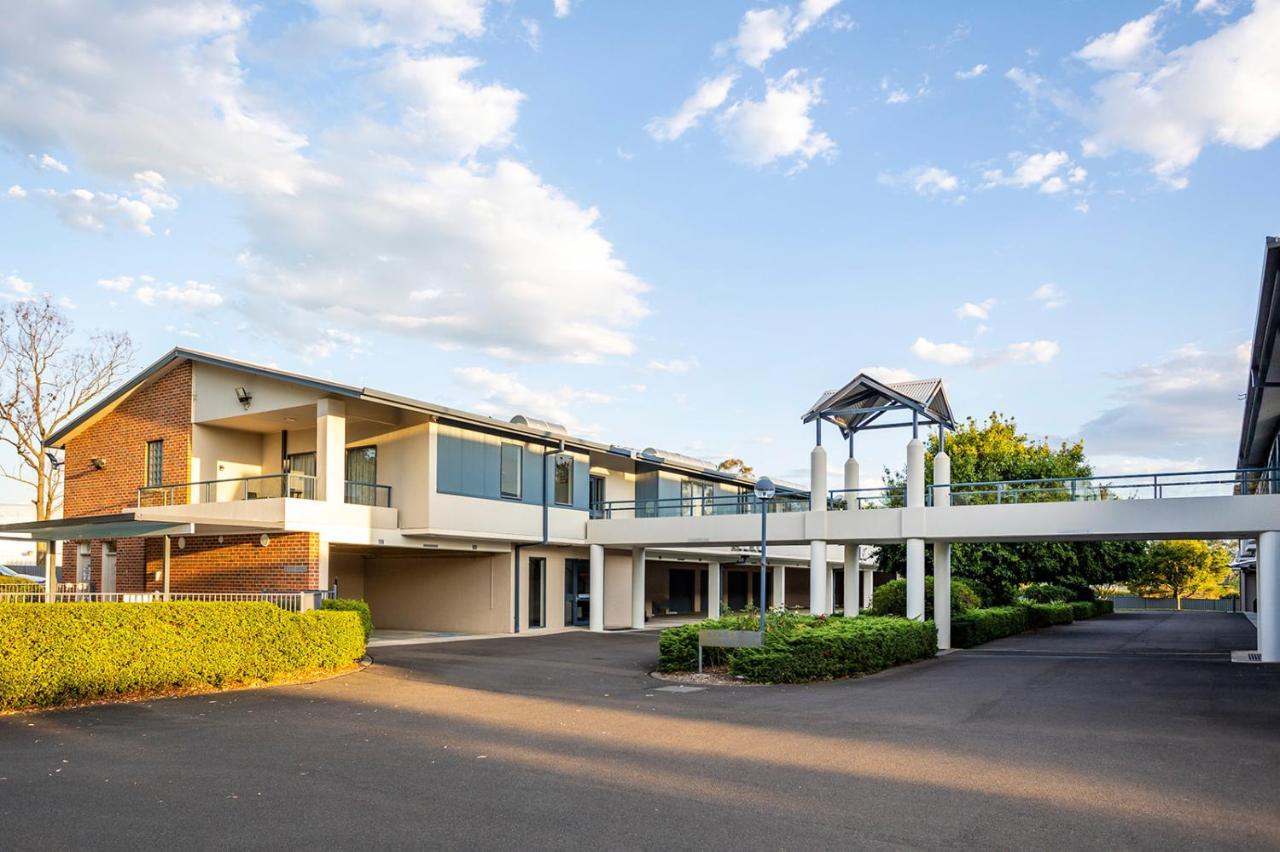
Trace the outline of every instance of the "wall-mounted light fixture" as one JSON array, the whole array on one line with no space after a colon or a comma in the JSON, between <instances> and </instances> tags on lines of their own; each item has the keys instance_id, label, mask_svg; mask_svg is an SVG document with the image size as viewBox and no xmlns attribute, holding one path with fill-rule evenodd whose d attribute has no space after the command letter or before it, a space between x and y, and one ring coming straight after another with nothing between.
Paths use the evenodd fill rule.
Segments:
<instances>
[{"instance_id":1,"label":"wall-mounted light fixture","mask_svg":"<svg viewBox=\"0 0 1280 852\"><path fill-rule=\"evenodd\" d=\"M107 462L105 458L97 457L99 458L92 458L90 462L91 466L97 470L102 470L106 468Z\"/></svg>"},{"instance_id":2,"label":"wall-mounted light fixture","mask_svg":"<svg viewBox=\"0 0 1280 852\"><path fill-rule=\"evenodd\" d=\"M250 406L253 398L251 392L244 387L237 387L235 390L237 398L243 408L247 410Z\"/></svg>"},{"instance_id":3,"label":"wall-mounted light fixture","mask_svg":"<svg viewBox=\"0 0 1280 852\"><path fill-rule=\"evenodd\" d=\"M264 533L260 537L259 542L262 547L267 547L270 542L270 538L268 534Z\"/></svg>"}]
</instances>

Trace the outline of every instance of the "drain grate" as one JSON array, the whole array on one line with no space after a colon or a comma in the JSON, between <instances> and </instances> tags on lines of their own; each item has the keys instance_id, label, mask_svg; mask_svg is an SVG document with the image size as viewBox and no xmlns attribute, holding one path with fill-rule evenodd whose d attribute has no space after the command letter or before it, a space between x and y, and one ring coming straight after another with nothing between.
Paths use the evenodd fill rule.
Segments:
<instances>
[{"instance_id":1,"label":"drain grate","mask_svg":"<svg viewBox=\"0 0 1280 852\"><path fill-rule=\"evenodd\" d=\"M1233 651L1231 654L1231 660L1235 663L1262 663L1262 654L1258 651Z\"/></svg>"}]
</instances>

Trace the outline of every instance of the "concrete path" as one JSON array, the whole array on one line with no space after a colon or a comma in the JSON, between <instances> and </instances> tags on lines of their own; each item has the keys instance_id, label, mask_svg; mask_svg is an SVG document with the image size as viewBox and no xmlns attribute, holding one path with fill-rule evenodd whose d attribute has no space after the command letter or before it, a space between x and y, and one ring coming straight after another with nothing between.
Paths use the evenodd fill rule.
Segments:
<instances>
[{"instance_id":1,"label":"concrete path","mask_svg":"<svg viewBox=\"0 0 1280 852\"><path fill-rule=\"evenodd\" d=\"M1252 646L1253 629L1240 615L1135 612L1021 636L859 680L790 687L727 687L672 693L646 674L656 659L656 633L586 634L391 647L375 650L375 666L320 684L0 718L0 829L5 849L246 848L741 849L912 848L1280 848L1280 667L1230 664L1227 650Z\"/></svg>"}]
</instances>

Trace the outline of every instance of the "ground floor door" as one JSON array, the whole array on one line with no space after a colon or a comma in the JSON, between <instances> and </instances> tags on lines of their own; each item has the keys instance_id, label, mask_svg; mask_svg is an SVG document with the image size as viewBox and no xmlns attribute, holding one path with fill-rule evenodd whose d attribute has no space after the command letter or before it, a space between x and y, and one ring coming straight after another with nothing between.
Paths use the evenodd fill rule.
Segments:
<instances>
[{"instance_id":1,"label":"ground floor door","mask_svg":"<svg viewBox=\"0 0 1280 852\"><path fill-rule=\"evenodd\" d=\"M674 569L669 570L669 596L667 605L668 609L674 612L683 614L694 612L694 579L695 575L693 569Z\"/></svg>"},{"instance_id":2,"label":"ground floor door","mask_svg":"<svg viewBox=\"0 0 1280 852\"><path fill-rule=\"evenodd\" d=\"M590 562L586 559L565 559L565 626L588 626L590 619Z\"/></svg>"},{"instance_id":3,"label":"ground floor door","mask_svg":"<svg viewBox=\"0 0 1280 852\"><path fill-rule=\"evenodd\" d=\"M735 611L746 609L748 599L748 593L750 574L744 571L727 571L725 575L726 579L726 594L728 609Z\"/></svg>"},{"instance_id":4,"label":"ground floor door","mask_svg":"<svg viewBox=\"0 0 1280 852\"><path fill-rule=\"evenodd\" d=\"M115 542L104 542L102 548L101 592L111 594L116 592L116 563L117 551Z\"/></svg>"}]
</instances>

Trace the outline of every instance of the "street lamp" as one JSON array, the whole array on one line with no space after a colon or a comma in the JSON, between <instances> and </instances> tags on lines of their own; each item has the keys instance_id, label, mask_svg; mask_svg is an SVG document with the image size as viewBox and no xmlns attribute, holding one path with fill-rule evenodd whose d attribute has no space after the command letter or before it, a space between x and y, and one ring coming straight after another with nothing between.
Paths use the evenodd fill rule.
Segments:
<instances>
[{"instance_id":1,"label":"street lamp","mask_svg":"<svg viewBox=\"0 0 1280 852\"><path fill-rule=\"evenodd\" d=\"M761 540L759 596L761 641L763 645L766 630L767 598L766 586L767 580L767 524L768 502L776 495L776 488L772 480L767 477L762 477L755 483L754 492L761 506Z\"/></svg>"}]
</instances>

